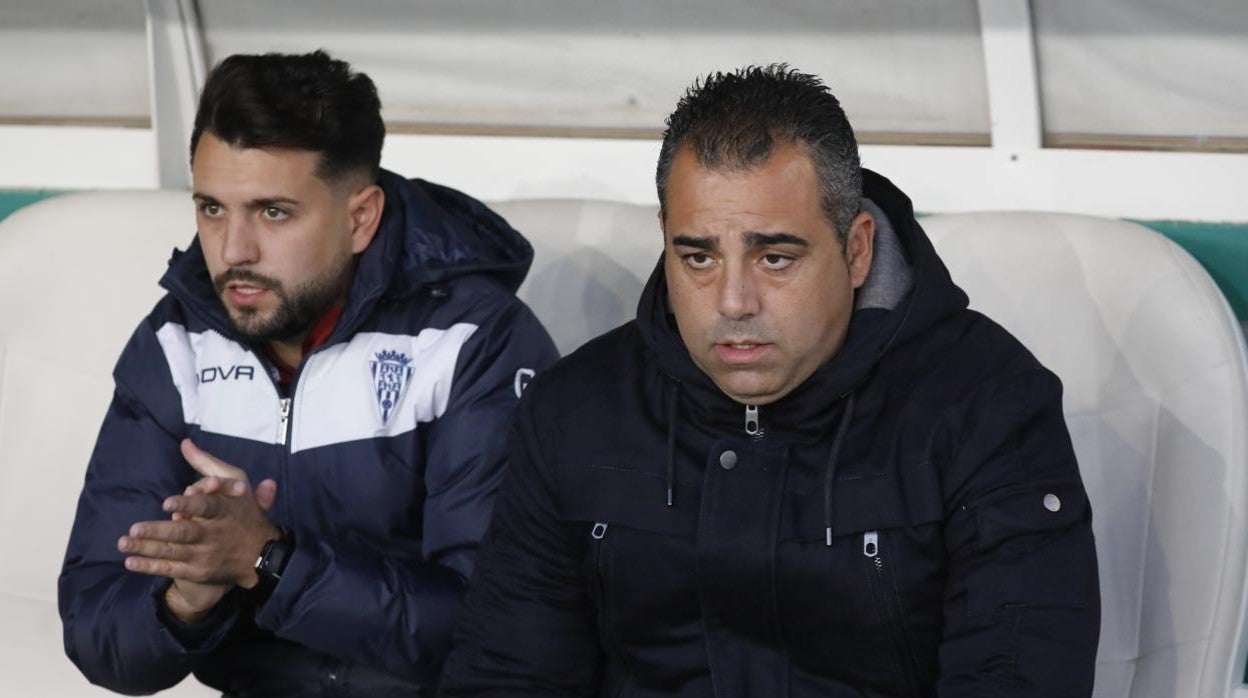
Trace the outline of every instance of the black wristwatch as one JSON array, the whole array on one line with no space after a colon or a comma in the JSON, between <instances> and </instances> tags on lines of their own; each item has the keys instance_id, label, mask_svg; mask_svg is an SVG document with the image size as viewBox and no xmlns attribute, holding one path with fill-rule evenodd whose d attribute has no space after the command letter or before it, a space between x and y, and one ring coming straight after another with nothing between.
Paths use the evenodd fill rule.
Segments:
<instances>
[{"instance_id":1,"label":"black wristwatch","mask_svg":"<svg viewBox=\"0 0 1248 698\"><path fill-rule=\"evenodd\" d=\"M254 566L259 581L247 594L253 605L258 608L269 598L280 579L295 547L293 532L281 528L281 536L266 542Z\"/></svg>"}]
</instances>

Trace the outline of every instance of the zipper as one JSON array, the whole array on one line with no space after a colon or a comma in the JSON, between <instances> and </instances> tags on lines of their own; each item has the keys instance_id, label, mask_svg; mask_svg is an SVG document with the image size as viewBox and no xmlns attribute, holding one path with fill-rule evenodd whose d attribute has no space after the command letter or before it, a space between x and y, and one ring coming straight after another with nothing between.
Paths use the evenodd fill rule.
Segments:
<instances>
[{"instance_id":1,"label":"zipper","mask_svg":"<svg viewBox=\"0 0 1248 698\"><path fill-rule=\"evenodd\" d=\"M291 455L291 437L293 433L293 403L304 368L310 357L324 347L319 347L312 352L303 356L296 367L289 386L288 395L283 397L275 367L257 351L251 350L262 366L273 369L267 371L275 392L279 396L278 409L279 424L278 422L277 445L282 446L282 457L278 464L276 477L279 484L278 495L286 512L286 519L292 526L295 519L294 496L294 484L289 476Z\"/></svg>"},{"instance_id":2,"label":"zipper","mask_svg":"<svg viewBox=\"0 0 1248 698\"><path fill-rule=\"evenodd\" d=\"M279 427L277 437L279 444L286 445L289 441L291 398L281 398L279 401Z\"/></svg>"},{"instance_id":3,"label":"zipper","mask_svg":"<svg viewBox=\"0 0 1248 698\"><path fill-rule=\"evenodd\" d=\"M885 628L892 645L907 695L918 695L916 674L902 622L902 612L900 600L894 592L882 553L878 531L868 531L863 534L862 545L862 553L868 569L869 593L886 619Z\"/></svg>"},{"instance_id":4,"label":"zipper","mask_svg":"<svg viewBox=\"0 0 1248 698\"><path fill-rule=\"evenodd\" d=\"M878 542L878 533L875 531L871 531L864 534L863 543L863 553L865 557L872 558L877 558L879 553Z\"/></svg>"},{"instance_id":5,"label":"zipper","mask_svg":"<svg viewBox=\"0 0 1248 698\"><path fill-rule=\"evenodd\" d=\"M322 349L324 345L303 356L296 367L289 386L288 396L279 400L279 422L283 433L278 437L283 448L283 456L280 463L279 473L286 486L283 488L279 486L279 492L284 492L284 502L287 508L287 518L293 523L296 517L295 502L295 492L297 488L290 474L291 470L292 450L291 438L293 434L293 404L303 372L310 358Z\"/></svg>"},{"instance_id":6,"label":"zipper","mask_svg":"<svg viewBox=\"0 0 1248 698\"><path fill-rule=\"evenodd\" d=\"M604 647L609 647L608 641L609 635L609 623L610 619L606 580L607 575L604 539L608 530L608 524L604 522L595 522L591 530L590 536L593 542L594 552L594 579L598 600L598 620L600 641Z\"/></svg>"},{"instance_id":7,"label":"zipper","mask_svg":"<svg viewBox=\"0 0 1248 698\"><path fill-rule=\"evenodd\" d=\"M750 436L755 437L761 437L761 431L759 419L759 410L757 406L753 405L745 405L745 433Z\"/></svg>"},{"instance_id":8,"label":"zipper","mask_svg":"<svg viewBox=\"0 0 1248 698\"><path fill-rule=\"evenodd\" d=\"M635 674L623 658L623 654L617 646L611 625L612 618L608 582L613 562L607 550L606 538L609 527L608 522L595 522L590 531L591 544L594 548L593 557L593 585L597 595L597 616L599 643L609 656L621 658L619 664L619 671L612 682L611 677L613 672L608 671L603 679L602 694L616 698L624 694Z\"/></svg>"}]
</instances>

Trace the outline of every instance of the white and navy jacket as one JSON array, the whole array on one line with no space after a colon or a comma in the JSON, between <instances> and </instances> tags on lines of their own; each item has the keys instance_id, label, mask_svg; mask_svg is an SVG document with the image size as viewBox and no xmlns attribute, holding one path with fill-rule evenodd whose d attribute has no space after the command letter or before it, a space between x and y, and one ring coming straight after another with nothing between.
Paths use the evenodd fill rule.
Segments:
<instances>
[{"instance_id":1,"label":"white and navy jacket","mask_svg":"<svg viewBox=\"0 0 1248 698\"><path fill-rule=\"evenodd\" d=\"M172 686L190 673L230 694L406 693L435 680L503 471L506 436L518 398L529 378L558 358L553 343L532 312L514 295L533 258L528 242L484 205L454 190L382 172L387 205L377 237L360 256L350 295L328 342L303 358L288 397L279 391L264 355L236 339L208 276L198 241L174 256L161 283L169 291L133 334L115 367L115 392L90 462L58 586L66 652L92 682L126 693L146 693ZM127 572L115 544L133 522L166 518L160 503L198 478L178 452L183 437L246 471L253 483L273 477L279 496L269 515L275 524L294 531L296 548L272 596L256 611L233 591L201 625L184 626L168 615L160 599L170 580Z\"/></svg>"}]
</instances>

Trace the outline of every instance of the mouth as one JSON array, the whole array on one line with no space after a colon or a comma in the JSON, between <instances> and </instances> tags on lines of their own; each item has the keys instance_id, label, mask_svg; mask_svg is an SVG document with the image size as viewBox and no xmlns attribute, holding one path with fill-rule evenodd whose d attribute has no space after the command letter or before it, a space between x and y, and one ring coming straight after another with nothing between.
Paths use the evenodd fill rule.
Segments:
<instances>
[{"instance_id":1,"label":"mouth","mask_svg":"<svg viewBox=\"0 0 1248 698\"><path fill-rule=\"evenodd\" d=\"M250 305L256 302L267 293L270 292L268 288L241 282L233 282L226 285L225 290L225 294L231 302L237 305Z\"/></svg>"},{"instance_id":2,"label":"mouth","mask_svg":"<svg viewBox=\"0 0 1248 698\"><path fill-rule=\"evenodd\" d=\"M746 365L754 363L763 358L773 345L769 343L745 340L716 343L715 348L716 352L724 363L731 365Z\"/></svg>"}]
</instances>

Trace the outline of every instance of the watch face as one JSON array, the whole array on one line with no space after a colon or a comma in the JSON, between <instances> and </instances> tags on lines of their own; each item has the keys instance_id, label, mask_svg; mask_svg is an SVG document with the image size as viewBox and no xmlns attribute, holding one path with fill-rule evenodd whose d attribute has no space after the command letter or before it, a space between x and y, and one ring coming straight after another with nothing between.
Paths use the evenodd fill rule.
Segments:
<instances>
[{"instance_id":1,"label":"watch face","mask_svg":"<svg viewBox=\"0 0 1248 698\"><path fill-rule=\"evenodd\" d=\"M284 531L283 537L266 542L261 554L256 563L256 569L259 575L270 577L275 581L280 578L290 554L292 543L289 539L289 534Z\"/></svg>"}]
</instances>

